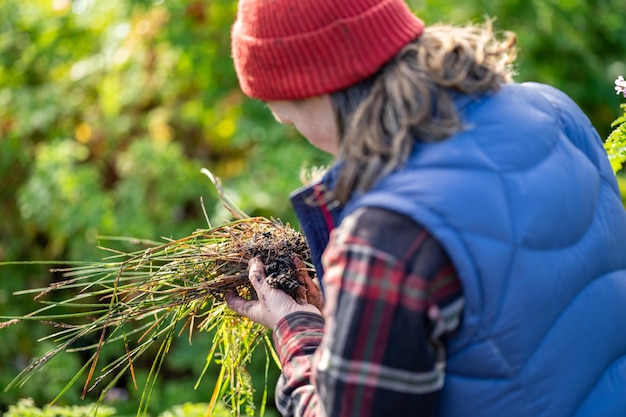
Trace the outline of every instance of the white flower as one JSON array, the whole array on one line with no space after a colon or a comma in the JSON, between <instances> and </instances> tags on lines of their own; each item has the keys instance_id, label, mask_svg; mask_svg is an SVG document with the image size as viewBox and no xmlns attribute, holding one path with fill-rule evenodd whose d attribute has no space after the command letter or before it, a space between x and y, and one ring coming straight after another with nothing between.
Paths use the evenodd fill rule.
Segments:
<instances>
[{"instance_id":1,"label":"white flower","mask_svg":"<svg viewBox=\"0 0 626 417\"><path fill-rule=\"evenodd\" d=\"M618 95L622 93L624 94L624 97L626 97L626 81L623 76L620 75L615 81L615 86L616 94L618 94Z\"/></svg>"}]
</instances>

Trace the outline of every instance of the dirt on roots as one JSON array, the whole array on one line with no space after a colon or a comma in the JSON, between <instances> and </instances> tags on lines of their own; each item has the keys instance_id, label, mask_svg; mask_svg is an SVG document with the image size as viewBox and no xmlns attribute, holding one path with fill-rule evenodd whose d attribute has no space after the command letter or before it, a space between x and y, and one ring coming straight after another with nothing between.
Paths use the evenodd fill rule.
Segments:
<instances>
[{"instance_id":1,"label":"dirt on roots","mask_svg":"<svg viewBox=\"0 0 626 417\"><path fill-rule=\"evenodd\" d=\"M254 298L255 293L248 279L248 261L253 258L258 258L264 264L267 283L272 287L282 290L294 298L297 290L301 284L298 279L297 267L294 263L294 257L299 257L306 265L311 266L311 254L303 234L287 225L275 220L267 221L261 221L257 219L239 223L236 228L231 227L224 230L230 234L230 238L217 250L225 256L224 262L212 270L211 275L216 276L212 281L212 293L220 298L224 292L235 288L241 295L248 295ZM313 268L307 268L307 272L313 277L314 273ZM205 250L215 251L214 246Z\"/></svg>"}]
</instances>

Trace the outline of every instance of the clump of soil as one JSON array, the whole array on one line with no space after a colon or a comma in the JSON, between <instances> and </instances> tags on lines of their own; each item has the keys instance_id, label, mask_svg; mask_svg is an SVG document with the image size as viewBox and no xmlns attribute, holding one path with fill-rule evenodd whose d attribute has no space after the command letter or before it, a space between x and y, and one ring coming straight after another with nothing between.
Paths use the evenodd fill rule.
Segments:
<instances>
[{"instance_id":1,"label":"clump of soil","mask_svg":"<svg viewBox=\"0 0 626 417\"><path fill-rule=\"evenodd\" d=\"M274 228L266 231L245 243L242 248L246 258L250 259L256 257L260 259L265 267L266 281L271 287L279 289L294 297L297 288L301 285L297 278L297 270L294 264L293 257L298 256L305 262L310 262L310 253L304 237L300 234L289 228L285 227Z\"/></svg>"},{"instance_id":2,"label":"clump of soil","mask_svg":"<svg viewBox=\"0 0 626 417\"><path fill-rule=\"evenodd\" d=\"M235 289L242 295L255 298L255 293L248 279L248 261L253 258L259 258L265 267L266 281L271 287L282 290L294 298L297 290L301 284L297 277L297 269L294 263L294 256L298 257L306 264L311 264L311 257L309 248L303 235L289 226L274 220L269 220L251 219L253 220L238 222L236 226L223 229L229 235L217 251L221 256L216 255L212 248L206 247L205 252L209 258L217 259L222 258L223 263L217 268L212 269L211 275L216 278L207 277L211 288L211 292L221 297L226 290Z\"/></svg>"}]
</instances>

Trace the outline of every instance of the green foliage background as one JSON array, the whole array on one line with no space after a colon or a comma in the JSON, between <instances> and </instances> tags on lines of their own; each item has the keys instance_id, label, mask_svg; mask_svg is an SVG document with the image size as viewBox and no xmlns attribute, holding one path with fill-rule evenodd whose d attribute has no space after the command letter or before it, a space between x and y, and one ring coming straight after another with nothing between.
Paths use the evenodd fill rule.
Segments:
<instances>
[{"instance_id":1,"label":"green foliage background","mask_svg":"<svg viewBox=\"0 0 626 417\"><path fill-rule=\"evenodd\" d=\"M108 235L153 239L182 237L205 225L200 198L214 224L228 218L208 180L199 173L205 166L223 179L229 196L250 215L276 216L295 225L287 194L300 185L298 175L302 164L325 165L331 159L310 146L291 129L277 125L262 104L245 98L239 90L230 58L230 30L236 10L235 0L2 0L0 8L0 261L63 260L98 260L105 254L96 247ZM613 80L620 74L626 75L626 2L620 0L470 0L463 2L413 0L408 3L428 24L440 21L462 24L496 16L495 28L516 31L519 45L518 81L532 80L553 84L573 97L585 110L604 138L609 134L611 122L618 116L620 99L613 93ZM210 336L198 335L190 346L185 337L173 348L149 410L156 415L182 402L206 402L213 388L210 373L196 391L194 385L204 363ZM49 331L45 326L18 325L0 330L0 386L4 387L28 362L49 347L35 341ZM50 401L82 364L79 353L61 356L23 388L0 394L0 412L23 397L32 397L38 405ZM56 279L41 265L0 267L0 316L26 314L36 306L31 299L12 295L17 290L42 286ZM140 395L126 380L129 398L112 403L121 414L135 412ZM263 393L264 363L260 358L250 370L258 392ZM81 404L79 384L62 399L61 404ZM270 376L270 392L277 374L274 369ZM139 381L147 370L137 365Z\"/></svg>"}]
</instances>

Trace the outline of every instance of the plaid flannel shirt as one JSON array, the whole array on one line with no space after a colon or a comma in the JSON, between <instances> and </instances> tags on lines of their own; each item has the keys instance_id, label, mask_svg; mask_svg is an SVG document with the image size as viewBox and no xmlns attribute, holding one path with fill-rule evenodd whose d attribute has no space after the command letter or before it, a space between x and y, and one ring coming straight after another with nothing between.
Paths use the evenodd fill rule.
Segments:
<instances>
[{"instance_id":1,"label":"plaid flannel shirt","mask_svg":"<svg viewBox=\"0 0 626 417\"><path fill-rule=\"evenodd\" d=\"M405 216L380 208L363 208L346 218L332 234L323 259L326 271L324 277L325 300L324 317L309 313L294 313L284 318L278 323L274 333L274 341L283 369L276 391L276 401L280 412L286 416L436 416L439 391L443 387L445 368L445 339L458 327L463 307L462 287L450 260L438 242L423 228Z\"/></svg>"}]
</instances>

